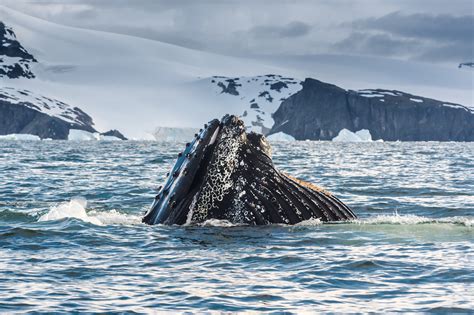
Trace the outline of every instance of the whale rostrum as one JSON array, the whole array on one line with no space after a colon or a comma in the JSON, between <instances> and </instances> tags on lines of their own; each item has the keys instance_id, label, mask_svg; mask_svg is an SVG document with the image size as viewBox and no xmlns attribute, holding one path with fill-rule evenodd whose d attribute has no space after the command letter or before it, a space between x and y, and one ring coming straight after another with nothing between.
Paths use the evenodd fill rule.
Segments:
<instances>
[{"instance_id":1,"label":"whale rostrum","mask_svg":"<svg viewBox=\"0 0 474 315\"><path fill-rule=\"evenodd\" d=\"M216 119L209 121L179 155L176 162L155 199L151 208L143 218L143 222L150 224L198 224L210 219L226 220L233 223L254 225L277 224L295 224L305 220L316 219L323 221L338 221L355 219L356 217L352 210L332 194L322 188L286 174L276 169L271 157L272 149L264 136L253 132L247 133L243 121L236 116L226 115L220 121Z\"/></svg>"}]
</instances>

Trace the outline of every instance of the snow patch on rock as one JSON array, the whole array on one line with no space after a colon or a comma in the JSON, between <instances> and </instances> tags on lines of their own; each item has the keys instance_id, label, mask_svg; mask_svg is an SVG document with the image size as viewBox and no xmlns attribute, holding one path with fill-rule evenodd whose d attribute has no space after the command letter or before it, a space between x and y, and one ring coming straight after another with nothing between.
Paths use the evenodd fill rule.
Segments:
<instances>
[{"instance_id":1,"label":"snow patch on rock","mask_svg":"<svg viewBox=\"0 0 474 315\"><path fill-rule=\"evenodd\" d=\"M266 74L268 75L234 77L216 76L204 79L204 82L211 85L215 96L223 99L222 102L228 103L229 110L233 113L238 114L245 124L248 131L252 131L263 134L267 134L274 125L272 114L279 108L280 104L290 96L302 89L301 80L290 77L272 74Z\"/></svg>"}]
</instances>

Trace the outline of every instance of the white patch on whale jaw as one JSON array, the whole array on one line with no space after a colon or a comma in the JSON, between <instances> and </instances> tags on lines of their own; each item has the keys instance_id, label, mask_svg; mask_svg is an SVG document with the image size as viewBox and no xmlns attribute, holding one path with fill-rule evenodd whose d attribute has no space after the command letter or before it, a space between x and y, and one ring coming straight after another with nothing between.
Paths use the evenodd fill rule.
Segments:
<instances>
[{"instance_id":1,"label":"white patch on whale jaw","mask_svg":"<svg viewBox=\"0 0 474 315\"><path fill-rule=\"evenodd\" d=\"M219 133L220 127L218 127L215 131L209 143L209 145L210 145L214 144L216 140Z\"/></svg>"},{"instance_id":2,"label":"white patch on whale jaw","mask_svg":"<svg viewBox=\"0 0 474 315\"><path fill-rule=\"evenodd\" d=\"M225 128L219 133L215 133L216 139L211 139L211 142L218 141L214 150L215 159L210 163L206 178L205 183L199 194L198 198L191 215L191 222L204 222L208 217L209 211L218 207L217 203L222 201L228 192L234 185L233 181L231 177L239 163L239 152L242 144L246 139L244 127L238 125Z\"/></svg>"},{"instance_id":3,"label":"white patch on whale jaw","mask_svg":"<svg viewBox=\"0 0 474 315\"><path fill-rule=\"evenodd\" d=\"M196 193L193 198L191 205L189 207L189 212L188 210L186 221L184 225L186 226L190 225L193 221L192 221L195 205L197 201L199 193Z\"/></svg>"}]
</instances>

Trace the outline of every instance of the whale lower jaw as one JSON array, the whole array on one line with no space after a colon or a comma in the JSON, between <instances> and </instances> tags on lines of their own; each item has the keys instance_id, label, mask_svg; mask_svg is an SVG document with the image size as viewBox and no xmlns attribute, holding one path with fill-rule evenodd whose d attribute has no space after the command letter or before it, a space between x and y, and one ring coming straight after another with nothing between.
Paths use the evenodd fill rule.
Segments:
<instances>
[{"instance_id":1,"label":"whale lower jaw","mask_svg":"<svg viewBox=\"0 0 474 315\"><path fill-rule=\"evenodd\" d=\"M220 123L215 119L200 132L179 157L166 183L156 198L152 207L142 221L148 224L198 224L210 219L226 220L238 224L262 225L271 224L295 224L305 220L316 219L323 221L338 221L355 219L356 217L352 210L333 195L320 187L285 174L276 169L271 158L271 147L263 135L252 133L246 133L242 121L234 116L225 116Z\"/></svg>"}]
</instances>

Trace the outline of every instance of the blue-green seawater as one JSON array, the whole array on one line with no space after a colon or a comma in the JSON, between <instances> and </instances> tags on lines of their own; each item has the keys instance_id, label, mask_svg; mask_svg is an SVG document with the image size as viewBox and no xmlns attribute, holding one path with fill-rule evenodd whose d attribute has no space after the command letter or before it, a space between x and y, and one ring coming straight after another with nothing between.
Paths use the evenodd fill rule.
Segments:
<instances>
[{"instance_id":1,"label":"blue-green seawater","mask_svg":"<svg viewBox=\"0 0 474 315\"><path fill-rule=\"evenodd\" d=\"M382 143L348 144L321 142L278 143L274 145L274 161L279 168L294 176L322 185L352 207L359 216L357 221L340 224L305 223L295 226L227 226L222 222L212 222L203 226L148 226L139 222L141 217L151 204L155 194L153 189L160 185L183 145L172 143L137 142L37 142L3 141L0 145L0 312L94 312L215 311L294 312L363 312L410 311L473 312L474 305L474 143Z\"/></svg>"}]
</instances>

